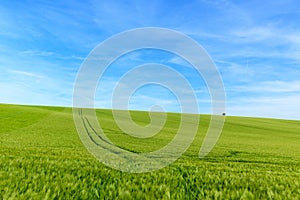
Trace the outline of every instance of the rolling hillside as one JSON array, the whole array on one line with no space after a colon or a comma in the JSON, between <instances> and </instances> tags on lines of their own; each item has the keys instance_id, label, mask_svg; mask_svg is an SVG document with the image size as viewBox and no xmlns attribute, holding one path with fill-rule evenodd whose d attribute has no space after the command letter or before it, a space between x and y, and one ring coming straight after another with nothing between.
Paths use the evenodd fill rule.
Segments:
<instances>
[{"instance_id":1,"label":"rolling hillside","mask_svg":"<svg viewBox=\"0 0 300 200\"><path fill-rule=\"evenodd\" d=\"M75 128L71 108L11 105L0 104L0 199L104 199L157 199L300 199L300 121L238 117L226 117L226 122L220 139L211 153L202 160L197 156L209 123L210 115L201 115L198 133L193 143L183 156L171 165L160 170L148 173L136 174L125 173L107 167L95 159L86 149L81 142ZM168 113L165 126L160 133L151 138L145 139L134 138L123 133L117 126L113 119L111 110L97 110L98 119L107 137L118 146L134 152L148 152L158 149L167 144L172 139L178 128L180 120L180 114ZM148 112L132 111L132 117L138 125L147 125L150 121Z\"/></svg>"}]
</instances>

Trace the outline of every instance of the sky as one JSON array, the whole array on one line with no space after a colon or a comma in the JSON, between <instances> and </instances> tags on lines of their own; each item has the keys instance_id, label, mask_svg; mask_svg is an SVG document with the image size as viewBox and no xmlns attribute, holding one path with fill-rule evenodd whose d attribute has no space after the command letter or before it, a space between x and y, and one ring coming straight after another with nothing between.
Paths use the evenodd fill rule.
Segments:
<instances>
[{"instance_id":1,"label":"sky","mask_svg":"<svg viewBox=\"0 0 300 200\"><path fill-rule=\"evenodd\" d=\"M69 0L63 1L22 1L13 0L0 2L0 103L42 105L72 106L72 97L77 74L84 60L97 45L116 34L132 29L147 27L158 27L170 29L183 33L199 43L211 57L222 77L226 94L226 115L265 117L300 120L300 2L296 0L275 0L270 2L266 1L195 0L187 1L161 1L157 0L149 1L111 1L101 0L73 1ZM105 73L98 85L95 97L95 107L111 108L112 91L122 76L136 66L148 63L159 63L169 66L187 78L195 91L201 113L211 113L210 97L204 80L189 63L177 55L157 50L146 49L132 52L122 56L112 64ZM165 111L176 112L180 111L180 106L175 94L171 92L167 88L152 84L138 89L131 98L129 104L129 109L148 110L154 105L160 105ZM161 73L149 72L151 77ZM167 78L167 74L160 74Z\"/></svg>"}]
</instances>

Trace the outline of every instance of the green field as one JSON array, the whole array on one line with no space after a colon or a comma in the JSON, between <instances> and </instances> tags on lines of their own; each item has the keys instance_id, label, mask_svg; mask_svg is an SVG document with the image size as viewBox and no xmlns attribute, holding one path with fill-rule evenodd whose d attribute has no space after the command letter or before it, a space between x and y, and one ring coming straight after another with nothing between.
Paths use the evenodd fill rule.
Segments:
<instances>
[{"instance_id":1,"label":"green field","mask_svg":"<svg viewBox=\"0 0 300 200\"><path fill-rule=\"evenodd\" d=\"M210 119L208 115L201 115L199 130L196 138L191 146L182 157L169 166L154 172L138 174L132 174L118 171L107 167L95 159L83 146L76 131L72 116L71 108L8 105L0 104L0 156L0 199L300 199L300 121L238 117L226 117L226 122L220 139L211 153L204 159L198 159L199 150ZM173 137L179 125L180 114L168 113L167 123L163 130L151 139L137 139L124 134L113 121L111 110L97 110L97 115L106 134L115 144L128 150L135 152L153 151L167 144ZM138 124L145 125L149 122L148 112L132 112L132 116Z\"/></svg>"}]
</instances>

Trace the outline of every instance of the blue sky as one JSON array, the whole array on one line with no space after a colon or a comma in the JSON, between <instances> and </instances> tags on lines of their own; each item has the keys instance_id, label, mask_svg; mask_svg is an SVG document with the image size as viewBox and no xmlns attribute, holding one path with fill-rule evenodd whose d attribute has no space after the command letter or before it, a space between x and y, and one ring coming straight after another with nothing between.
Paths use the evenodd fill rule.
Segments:
<instances>
[{"instance_id":1,"label":"blue sky","mask_svg":"<svg viewBox=\"0 0 300 200\"><path fill-rule=\"evenodd\" d=\"M292 119L300 119L300 1L276 0L269 3L261 1L231 1L227 0L213 1L208 0L188 1L77 1L1 1L0 11L0 103L7 103L72 106L72 94L76 75L84 59L96 45L115 34L129 29L145 27L160 27L172 29L182 32L195 40L206 49L214 61L223 78L227 99L227 115L234 115L268 117ZM192 68L182 67L188 65L184 60L164 52L143 51L130 54L121 58L110 67L96 96L96 105L100 107L111 108L109 92L120 76L122 71L128 70L128 66L134 66L143 62L157 62L171 66L188 77L196 91L200 107L200 112L209 113L209 95L205 89L205 85L201 77L196 77ZM164 88L152 86L139 89L131 101L130 109L148 109L153 104L161 104L169 111L178 111L178 103L173 95Z\"/></svg>"}]
</instances>

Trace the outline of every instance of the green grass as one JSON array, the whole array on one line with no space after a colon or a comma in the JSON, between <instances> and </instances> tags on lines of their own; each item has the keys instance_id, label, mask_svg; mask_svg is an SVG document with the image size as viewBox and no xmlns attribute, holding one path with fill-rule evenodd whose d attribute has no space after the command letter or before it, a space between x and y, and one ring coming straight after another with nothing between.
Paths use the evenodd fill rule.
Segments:
<instances>
[{"instance_id":1,"label":"green grass","mask_svg":"<svg viewBox=\"0 0 300 200\"><path fill-rule=\"evenodd\" d=\"M199 130L196 138L191 146L183 156L174 163L160 170L149 173L135 174L126 173L111 169L102 164L89 154L81 142L75 129L71 108L6 105L0 105L0 199L300 199L300 121L235 117L226 117L226 122L220 139L211 153L204 159L198 159L199 150L210 119L208 115L201 116ZM111 110L97 110L97 115L108 137L117 145L135 152L143 152L152 151L165 145L172 139L179 125L180 115L168 113L166 125L161 132L152 138L146 139L137 139L124 134L113 121ZM147 112L132 112L132 116L138 125L147 125L150 121Z\"/></svg>"}]
</instances>

